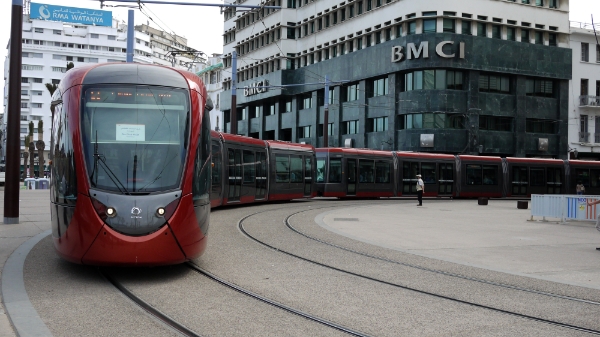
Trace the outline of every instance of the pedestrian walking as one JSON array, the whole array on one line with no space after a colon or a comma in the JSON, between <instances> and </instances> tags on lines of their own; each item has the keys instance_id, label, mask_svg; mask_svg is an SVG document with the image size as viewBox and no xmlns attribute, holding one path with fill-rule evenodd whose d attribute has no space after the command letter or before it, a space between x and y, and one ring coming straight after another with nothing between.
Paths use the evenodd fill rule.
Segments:
<instances>
[{"instance_id":1,"label":"pedestrian walking","mask_svg":"<svg viewBox=\"0 0 600 337\"><path fill-rule=\"evenodd\" d=\"M595 228L599 231L600 231L600 213L599 211L598 215ZM600 204L600 200L597 200L593 202L590 202L588 199L587 204L588 206L592 206L598 204ZM600 251L600 247L597 247L596 250Z\"/></svg>"},{"instance_id":2,"label":"pedestrian walking","mask_svg":"<svg viewBox=\"0 0 600 337\"><path fill-rule=\"evenodd\" d=\"M582 185L581 181L578 181L578 184L576 186L576 191L577 195L581 195L585 192L585 188L583 184Z\"/></svg>"},{"instance_id":3,"label":"pedestrian walking","mask_svg":"<svg viewBox=\"0 0 600 337\"><path fill-rule=\"evenodd\" d=\"M420 174L418 174L416 175L417 179L417 182L416 187L418 200L419 204L416 206L422 206L422 199L424 191L424 184Z\"/></svg>"}]
</instances>

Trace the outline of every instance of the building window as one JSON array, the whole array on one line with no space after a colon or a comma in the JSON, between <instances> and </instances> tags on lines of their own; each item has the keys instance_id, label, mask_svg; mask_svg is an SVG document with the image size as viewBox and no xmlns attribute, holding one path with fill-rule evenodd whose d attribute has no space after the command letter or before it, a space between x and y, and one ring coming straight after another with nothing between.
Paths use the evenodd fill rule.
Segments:
<instances>
[{"instance_id":1,"label":"building window","mask_svg":"<svg viewBox=\"0 0 600 337\"><path fill-rule=\"evenodd\" d=\"M328 102L329 105L335 104L337 103L335 99L335 90L333 89L329 89Z\"/></svg>"},{"instance_id":2,"label":"building window","mask_svg":"<svg viewBox=\"0 0 600 337\"><path fill-rule=\"evenodd\" d=\"M32 108L42 108L42 103L32 103Z\"/></svg>"},{"instance_id":3,"label":"building window","mask_svg":"<svg viewBox=\"0 0 600 337\"><path fill-rule=\"evenodd\" d=\"M416 21L412 21L408 23L408 28L407 35L412 35L416 34Z\"/></svg>"},{"instance_id":4,"label":"building window","mask_svg":"<svg viewBox=\"0 0 600 337\"><path fill-rule=\"evenodd\" d=\"M346 17L346 12L345 7L343 10L342 8L340 15L341 13L340 18L340 19L342 22L345 21Z\"/></svg>"},{"instance_id":5,"label":"building window","mask_svg":"<svg viewBox=\"0 0 600 337\"><path fill-rule=\"evenodd\" d=\"M516 36L515 29L514 27L507 27L507 40L511 41L515 41L516 40Z\"/></svg>"},{"instance_id":6,"label":"building window","mask_svg":"<svg viewBox=\"0 0 600 337\"><path fill-rule=\"evenodd\" d=\"M409 114L399 117L399 129L464 129L464 116L460 114L432 113L422 113L418 114Z\"/></svg>"},{"instance_id":7,"label":"building window","mask_svg":"<svg viewBox=\"0 0 600 337\"><path fill-rule=\"evenodd\" d=\"M347 87L346 94L346 102L357 100L359 99L359 85L357 82L356 84L350 85Z\"/></svg>"},{"instance_id":8,"label":"building window","mask_svg":"<svg viewBox=\"0 0 600 337\"><path fill-rule=\"evenodd\" d=\"M376 118L371 118L367 120L367 132L380 132L387 131L388 129L388 117L380 117Z\"/></svg>"},{"instance_id":9,"label":"building window","mask_svg":"<svg viewBox=\"0 0 600 337\"><path fill-rule=\"evenodd\" d=\"M372 81L372 90L371 97L386 95L388 94L388 79L387 77L385 78L377 79Z\"/></svg>"},{"instance_id":10,"label":"building window","mask_svg":"<svg viewBox=\"0 0 600 337\"><path fill-rule=\"evenodd\" d=\"M588 130L588 115L580 115L580 124L579 141L582 142L588 142L589 135Z\"/></svg>"},{"instance_id":11,"label":"building window","mask_svg":"<svg viewBox=\"0 0 600 337\"><path fill-rule=\"evenodd\" d=\"M556 47L557 45L556 38L556 34L554 33L548 33L548 45L551 46ZM598 46L596 46L596 51L598 48ZM596 54L596 59L598 56L598 54Z\"/></svg>"},{"instance_id":12,"label":"building window","mask_svg":"<svg viewBox=\"0 0 600 337\"><path fill-rule=\"evenodd\" d=\"M471 21L463 20L462 21L462 26L461 31L462 29L462 34L467 35L472 35L472 25Z\"/></svg>"},{"instance_id":13,"label":"building window","mask_svg":"<svg viewBox=\"0 0 600 337\"><path fill-rule=\"evenodd\" d=\"M529 32L530 31L522 28L521 31L521 42L525 42L529 43L530 41Z\"/></svg>"},{"instance_id":14,"label":"building window","mask_svg":"<svg viewBox=\"0 0 600 337\"><path fill-rule=\"evenodd\" d=\"M358 7L357 14L360 15L363 13L363 2L361 1L359 2L358 3Z\"/></svg>"},{"instance_id":15,"label":"building window","mask_svg":"<svg viewBox=\"0 0 600 337\"><path fill-rule=\"evenodd\" d=\"M543 4L543 0L535 0L536 4L536 6L538 6L543 7L544 3Z\"/></svg>"},{"instance_id":16,"label":"building window","mask_svg":"<svg viewBox=\"0 0 600 337\"><path fill-rule=\"evenodd\" d=\"M437 24L436 26L437 19L424 19L423 22L423 33L435 33L437 29Z\"/></svg>"},{"instance_id":17,"label":"building window","mask_svg":"<svg viewBox=\"0 0 600 337\"><path fill-rule=\"evenodd\" d=\"M319 126L317 130L317 135L318 137L322 137L323 135L323 124L319 124ZM333 130L334 124L332 123L328 123L328 134L329 136L333 135Z\"/></svg>"},{"instance_id":18,"label":"building window","mask_svg":"<svg viewBox=\"0 0 600 337\"><path fill-rule=\"evenodd\" d=\"M543 44L543 32L537 31L535 31L535 44Z\"/></svg>"},{"instance_id":19,"label":"building window","mask_svg":"<svg viewBox=\"0 0 600 337\"><path fill-rule=\"evenodd\" d=\"M354 17L354 7L355 6L351 5L349 7L349 17L352 18Z\"/></svg>"},{"instance_id":20,"label":"building window","mask_svg":"<svg viewBox=\"0 0 600 337\"><path fill-rule=\"evenodd\" d=\"M596 45L596 63L600 63L600 45Z\"/></svg>"},{"instance_id":21,"label":"building window","mask_svg":"<svg viewBox=\"0 0 600 337\"><path fill-rule=\"evenodd\" d=\"M558 8L558 0L549 0L549 8Z\"/></svg>"},{"instance_id":22,"label":"building window","mask_svg":"<svg viewBox=\"0 0 600 337\"><path fill-rule=\"evenodd\" d=\"M110 35L108 35L107 38L109 40L116 40L116 36Z\"/></svg>"},{"instance_id":23,"label":"building window","mask_svg":"<svg viewBox=\"0 0 600 337\"><path fill-rule=\"evenodd\" d=\"M530 78L526 78L526 96L550 97L554 97L553 88L553 80L549 80Z\"/></svg>"},{"instance_id":24,"label":"building window","mask_svg":"<svg viewBox=\"0 0 600 337\"><path fill-rule=\"evenodd\" d=\"M403 28L402 29L403 25L402 24L398 24L396 27L396 33L395 38L398 38L402 36Z\"/></svg>"},{"instance_id":25,"label":"building window","mask_svg":"<svg viewBox=\"0 0 600 337\"><path fill-rule=\"evenodd\" d=\"M444 18L443 21L443 30L444 32L455 33L455 19L450 19Z\"/></svg>"},{"instance_id":26,"label":"building window","mask_svg":"<svg viewBox=\"0 0 600 337\"><path fill-rule=\"evenodd\" d=\"M510 77L505 75L485 74L481 73L479 77L479 91L482 92L505 93L510 93Z\"/></svg>"},{"instance_id":27,"label":"building window","mask_svg":"<svg viewBox=\"0 0 600 337\"><path fill-rule=\"evenodd\" d=\"M584 62L589 62L589 44L587 43L581 43L581 61Z\"/></svg>"},{"instance_id":28,"label":"building window","mask_svg":"<svg viewBox=\"0 0 600 337\"><path fill-rule=\"evenodd\" d=\"M342 134L358 134L359 132L359 120L354 120L352 121L347 121L342 123Z\"/></svg>"},{"instance_id":29,"label":"building window","mask_svg":"<svg viewBox=\"0 0 600 337\"><path fill-rule=\"evenodd\" d=\"M35 28L34 31L36 33L42 33L44 32L43 28Z\"/></svg>"},{"instance_id":30,"label":"building window","mask_svg":"<svg viewBox=\"0 0 600 337\"><path fill-rule=\"evenodd\" d=\"M98 39L99 38L99 34L96 34L92 33L91 35L90 33L90 38Z\"/></svg>"},{"instance_id":31,"label":"building window","mask_svg":"<svg viewBox=\"0 0 600 337\"><path fill-rule=\"evenodd\" d=\"M484 115L479 115L479 130L502 131L512 131L513 119L509 117L488 116Z\"/></svg>"},{"instance_id":32,"label":"building window","mask_svg":"<svg viewBox=\"0 0 600 337\"><path fill-rule=\"evenodd\" d=\"M406 91L427 89L450 90L463 90L463 73L459 71L440 69L432 70L422 70L406 73L405 76L404 90Z\"/></svg>"},{"instance_id":33,"label":"building window","mask_svg":"<svg viewBox=\"0 0 600 337\"><path fill-rule=\"evenodd\" d=\"M487 23L478 22L477 25L477 36L487 37Z\"/></svg>"},{"instance_id":34,"label":"building window","mask_svg":"<svg viewBox=\"0 0 600 337\"><path fill-rule=\"evenodd\" d=\"M304 126L298 128L298 138L310 138L311 136L311 126Z\"/></svg>"},{"instance_id":35,"label":"building window","mask_svg":"<svg viewBox=\"0 0 600 337\"><path fill-rule=\"evenodd\" d=\"M361 50L362 48L362 44L363 40L362 37L358 37L360 38L357 38L357 50Z\"/></svg>"},{"instance_id":36,"label":"building window","mask_svg":"<svg viewBox=\"0 0 600 337\"><path fill-rule=\"evenodd\" d=\"M308 109L312 108L312 93L306 93L301 96L301 105L300 109Z\"/></svg>"},{"instance_id":37,"label":"building window","mask_svg":"<svg viewBox=\"0 0 600 337\"><path fill-rule=\"evenodd\" d=\"M588 95L589 91L589 80L587 79L581 79L580 82L580 95L584 96Z\"/></svg>"},{"instance_id":38,"label":"building window","mask_svg":"<svg viewBox=\"0 0 600 337\"><path fill-rule=\"evenodd\" d=\"M43 79L41 78L33 78L33 83L42 83L43 81ZM54 84L57 84L61 81L59 80L52 80L53 85ZM58 81L58 83L53 82L55 81Z\"/></svg>"},{"instance_id":39,"label":"building window","mask_svg":"<svg viewBox=\"0 0 600 337\"><path fill-rule=\"evenodd\" d=\"M501 39L501 26L499 25L492 25L492 38Z\"/></svg>"},{"instance_id":40,"label":"building window","mask_svg":"<svg viewBox=\"0 0 600 337\"><path fill-rule=\"evenodd\" d=\"M558 133L557 121L552 120L532 119L527 118L526 121L526 133L541 133L554 134Z\"/></svg>"}]
</instances>

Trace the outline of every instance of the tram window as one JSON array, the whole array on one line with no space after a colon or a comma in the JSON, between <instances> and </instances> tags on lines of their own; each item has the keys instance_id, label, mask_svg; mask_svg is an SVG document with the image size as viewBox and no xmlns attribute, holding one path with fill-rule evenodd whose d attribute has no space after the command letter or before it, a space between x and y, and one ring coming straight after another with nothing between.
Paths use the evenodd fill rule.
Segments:
<instances>
[{"instance_id":1,"label":"tram window","mask_svg":"<svg viewBox=\"0 0 600 337\"><path fill-rule=\"evenodd\" d=\"M482 169L481 165L466 165L466 178L467 185L481 185L482 183Z\"/></svg>"},{"instance_id":2,"label":"tram window","mask_svg":"<svg viewBox=\"0 0 600 337\"><path fill-rule=\"evenodd\" d=\"M544 186L545 184L544 173L544 169L542 168L531 168L530 171L530 181L531 181L530 185L533 186Z\"/></svg>"},{"instance_id":3,"label":"tram window","mask_svg":"<svg viewBox=\"0 0 600 337\"><path fill-rule=\"evenodd\" d=\"M527 167L520 166L516 166L514 167L513 168L513 183L520 183L524 185L528 183L527 168Z\"/></svg>"},{"instance_id":4,"label":"tram window","mask_svg":"<svg viewBox=\"0 0 600 337\"><path fill-rule=\"evenodd\" d=\"M244 150L243 153L243 183L254 183L255 179L255 156L253 152Z\"/></svg>"},{"instance_id":5,"label":"tram window","mask_svg":"<svg viewBox=\"0 0 600 337\"><path fill-rule=\"evenodd\" d=\"M293 183L298 183L303 182L302 167L302 158L300 157L292 156L291 159L291 177L290 181Z\"/></svg>"},{"instance_id":6,"label":"tram window","mask_svg":"<svg viewBox=\"0 0 600 337\"><path fill-rule=\"evenodd\" d=\"M374 161L368 160L360 160L359 165L359 182L364 183L374 183Z\"/></svg>"},{"instance_id":7,"label":"tram window","mask_svg":"<svg viewBox=\"0 0 600 337\"><path fill-rule=\"evenodd\" d=\"M497 171L497 166L483 165L483 184L486 185L497 185L498 183L497 177L498 177Z\"/></svg>"},{"instance_id":8,"label":"tram window","mask_svg":"<svg viewBox=\"0 0 600 337\"><path fill-rule=\"evenodd\" d=\"M558 168L547 168L547 182L550 183L556 183L560 184L562 182L561 173L562 175L562 170Z\"/></svg>"},{"instance_id":9,"label":"tram window","mask_svg":"<svg viewBox=\"0 0 600 337\"><path fill-rule=\"evenodd\" d=\"M600 170L595 169L591 169L590 172L590 186L593 187L599 187L600 185Z\"/></svg>"},{"instance_id":10,"label":"tram window","mask_svg":"<svg viewBox=\"0 0 600 337\"><path fill-rule=\"evenodd\" d=\"M341 159L330 159L329 168L329 183L340 183L342 178L342 172L341 167L342 167L341 163Z\"/></svg>"},{"instance_id":11,"label":"tram window","mask_svg":"<svg viewBox=\"0 0 600 337\"><path fill-rule=\"evenodd\" d=\"M588 169L576 169L576 181L577 183L580 182L585 186L590 186L589 181L590 183L590 173Z\"/></svg>"},{"instance_id":12,"label":"tram window","mask_svg":"<svg viewBox=\"0 0 600 337\"><path fill-rule=\"evenodd\" d=\"M325 159L317 159L316 172L316 178L317 183L322 183L326 180L324 180L325 174L325 167L326 163Z\"/></svg>"},{"instance_id":13,"label":"tram window","mask_svg":"<svg viewBox=\"0 0 600 337\"><path fill-rule=\"evenodd\" d=\"M286 156L277 155L276 158L276 182L279 183L288 183L289 181L289 158L290 157Z\"/></svg>"},{"instance_id":14,"label":"tram window","mask_svg":"<svg viewBox=\"0 0 600 337\"><path fill-rule=\"evenodd\" d=\"M375 167L375 171L376 183L389 183L390 181L391 163L389 162L376 162Z\"/></svg>"},{"instance_id":15,"label":"tram window","mask_svg":"<svg viewBox=\"0 0 600 337\"><path fill-rule=\"evenodd\" d=\"M425 184L435 184L436 182L436 164L434 163L422 163L421 166L421 170L422 178Z\"/></svg>"}]
</instances>

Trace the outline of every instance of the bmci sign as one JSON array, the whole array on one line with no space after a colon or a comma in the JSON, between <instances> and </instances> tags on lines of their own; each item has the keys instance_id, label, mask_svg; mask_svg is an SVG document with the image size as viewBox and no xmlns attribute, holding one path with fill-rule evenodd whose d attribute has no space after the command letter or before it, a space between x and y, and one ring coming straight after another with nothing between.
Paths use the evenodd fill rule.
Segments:
<instances>
[{"instance_id":1,"label":"bmci sign","mask_svg":"<svg viewBox=\"0 0 600 337\"><path fill-rule=\"evenodd\" d=\"M112 12L108 11L97 10L80 8L59 6L35 3L30 3L30 18L33 19L56 21L81 24L103 26L112 26Z\"/></svg>"}]
</instances>

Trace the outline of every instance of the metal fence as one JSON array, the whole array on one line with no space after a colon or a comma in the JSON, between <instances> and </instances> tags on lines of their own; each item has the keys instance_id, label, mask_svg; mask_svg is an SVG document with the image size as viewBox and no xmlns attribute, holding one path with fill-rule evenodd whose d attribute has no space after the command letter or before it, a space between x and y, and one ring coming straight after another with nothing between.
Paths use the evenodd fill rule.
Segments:
<instances>
[{"instance_id":1,"label":"metal fence","mask_svg":"<svg viewBox=\"0 0 600 337\"><path fill-rule=\"evenodd\" d=\"M587 206L588 200L593 202L599 200L600 196L568 195L531 195L531 217L542 217L545 221L545 217L558 218L564 223L568 220L583 221L595 221L599 213L598 205Z\"/></svg>"}]
</instances>

